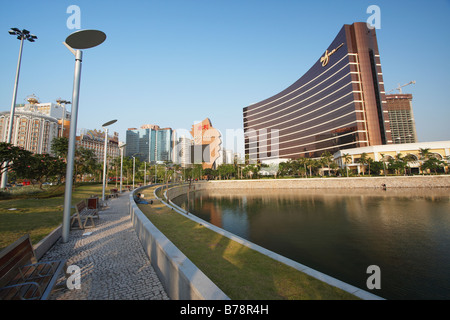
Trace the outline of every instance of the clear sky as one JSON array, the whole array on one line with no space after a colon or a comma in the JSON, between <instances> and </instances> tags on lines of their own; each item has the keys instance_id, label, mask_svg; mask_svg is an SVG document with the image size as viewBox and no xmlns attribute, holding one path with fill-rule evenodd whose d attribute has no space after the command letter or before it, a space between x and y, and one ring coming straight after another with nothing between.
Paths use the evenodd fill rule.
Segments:
<instances>
[{"instance_id":1,"label":"clear sky","mask_svg":"<svg viewBox=\"0 0 450 320\"><path fill-rule=\"evenodd\" d=\"M194 122L209 117L213 125L226 137L226 130L243 130L242 108L267 98L283 90L302 76L320 57L345 23L366 22L371 15L366 9L371 5L378 5L381 11L381 28L377 30L378 41L386 92L415 79L416 84L404 88L402 92L414 94L413 105L419 141L450 140L450 56L450 0L416 1L349 0L343 1L328 0L316 1L288 0L148 0L104 1L23 0L19 2L0 0L0 111L10 111L15 74L20 42L7 33L11 27L29 30L39 37L35 43L25 42L18 92L17 103L24 103L27 96L34 94L43 102L55 102L57 98L72 100L74 57L61 43L74 31L68 28L67 21L73 15L66 10L71 4L80 7L81 29L98 29L107 33L107 40L102 45L84 51L78 119L78 129L101 129L101 124L113 119L119 119L109 130L119 132L120 140L124 141L126 129L146 124L156 124L162 127L189 130Z\"/></svg>"}]
</instances>

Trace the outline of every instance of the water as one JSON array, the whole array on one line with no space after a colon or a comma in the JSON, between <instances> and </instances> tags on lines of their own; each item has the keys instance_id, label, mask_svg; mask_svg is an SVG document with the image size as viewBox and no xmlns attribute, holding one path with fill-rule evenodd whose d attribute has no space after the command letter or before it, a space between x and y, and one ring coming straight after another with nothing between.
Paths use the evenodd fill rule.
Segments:
<instances>
[{"instance_id":1,"label":"water","mask_svg":"<svg viewBox=\"0 0 450 320\"><path fill-rule=\"evenodd\" d=\"M192 192L190 196L190 212L213 224L261 246L326 274L387 299L450 299L450 189L366 190L251 190L219 190ZM366 282L370 275L366 269L371 265L377 265L381 271L381 289L368 290ZM185 209L187 200L185 195L174 199L175 203Z\"/></svg>"}]
</instances>

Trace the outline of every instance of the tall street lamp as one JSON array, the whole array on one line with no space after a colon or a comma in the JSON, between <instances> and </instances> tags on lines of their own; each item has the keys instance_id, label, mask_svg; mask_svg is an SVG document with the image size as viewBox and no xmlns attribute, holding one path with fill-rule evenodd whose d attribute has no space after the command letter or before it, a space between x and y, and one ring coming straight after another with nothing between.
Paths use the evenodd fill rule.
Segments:
<instances>
[{"instance_id":1,"label":"tall street lamp","mask_svg":"<svg viewBox=\"0 0 450 320\"><path fill-rule=\"evenodd\" d=\"M12 28L8 31L10 35L17 36L17 39L21 41L20 44L19 56L17 65L15 81L11 106L11 107L8 132L7 137L7 143L11 143L12 137L12 129L14 121L14 116L18 85L20 70L24 39L34 43L38 36L29 33L31 32L25 29L21 30L17 28ZM5 170L2 175L1 188L4 189L7 183L7 171Z\"/></svg>"},{"instance_id":2,"label":"tall street lamp","mask_svg":"<svg viewBox=\"0 0 450 320\"><path fill-rule=\"evenodd\" d=\"M108 122L102 125L102 126L105 130L105 134L104 153L103 174L103 180L102 197L102 201L106 200L105 199L105 195L106 177L107 158L107 154L108 134L108 130L107 126L108 126L118 121L116 120L112 120Z\"/></svg>"},{"instance_id":3,"label":"tall street lamp","mask_svg":"<svg viewBox=\"0 0 450 320\"><path fill-rule=\"evenodd\" d=\"M133 160L133 191L135 187L135 158L136 157L132 156Z\"/></svg>"},{"instance_id":4,"label":"tall street lamp","mask_svg":"<svg viewBox=\"0 0 450 320\"><path fill-rule=\"evenodd\" d=\"M65 184L65 194L64 205L63 222L62 239L64 243L68 242L70 224L71 206L72 194L75 146L77 123L78 106L79 98L81 71L82 53L81 49L88 49L99 45L105 41L106 36L103 32L96 30L81 30L75 32L68 36L63 44L75 55L75 66L73 92L72 105L72 111L70 131Z\"/></svg>"},{"instance_id":5,"label":"tall street lamp","mask_svg":"<svg viewBox=\"0 0 450 320\"><path fill-rule=\"evenodd\" d=\"M126 145L127 144L122 144L119 146L121 153L121 162L120 179L120 193L122 193L122 188L123 172L123 156L124 148Z\"/></svg>"},{"instance_id":6,"label":"tall street lamp","mask_svg":"<svg viewBox=\"0 0 450 320\"><path fill-rule=\"evenodd\" d=\"M61 137L64 137L64 127L66 114L66 110L65 106L68 104L72 104L71 103L70 101L62 100L59 98L60 99L56 100L57 104L62 106L63 107L62 124L61 133Z\"/></svg>"}]
</instances>

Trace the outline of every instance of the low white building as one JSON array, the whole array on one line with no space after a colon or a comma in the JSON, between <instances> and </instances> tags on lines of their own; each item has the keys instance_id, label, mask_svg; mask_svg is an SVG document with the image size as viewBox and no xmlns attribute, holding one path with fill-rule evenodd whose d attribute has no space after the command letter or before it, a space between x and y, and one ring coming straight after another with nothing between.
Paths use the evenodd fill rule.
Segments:
<instances>
[{"instance_id":1,"label":"low white building","mask_svg":"<svg viewBox=\"0 0 450 320\"><path fill-rule=\"evenodd\" d=\"M358 161L363 153L369 158L375 161L383 161L387 162L390 157L394 159L399 153L403 157L408 155L415 160L408 163L411 168L416 168L420 167L421 154L421 150L427 149L430 155L432 155L440 160L446 160L450 155L450 141L436 141L434 142L420 142L414 143L394 144L380 145L348 149L340 150L334 154L334 159L338 164L342 168L348 167L350 169L357 169L359 174L362 165ZM346 164L345 158L350 158Z\"/></svg>"}]
</instances>

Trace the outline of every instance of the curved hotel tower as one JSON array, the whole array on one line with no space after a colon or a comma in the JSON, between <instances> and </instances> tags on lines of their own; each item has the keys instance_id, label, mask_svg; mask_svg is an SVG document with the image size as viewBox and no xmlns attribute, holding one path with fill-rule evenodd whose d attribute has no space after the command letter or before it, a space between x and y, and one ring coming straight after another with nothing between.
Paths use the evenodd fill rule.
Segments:
<instances>
[{"instance_id":1,"label":"curved hotel tower","mask_svg":"<svg viewBox=\"0 0 450 320\"><path fill-rule=\"evenodd\" d=\"M344 149L392 143L387 113L383 79L375 29L369 29L365 23L355 23L351 25L344 25L332 43L307 73L285 90L267 99L244 108L243 112L246 156L251 160L296 159L303 157L320 157L326 150L332 154L339 150Z\"/></svg>"}]
</instances>

